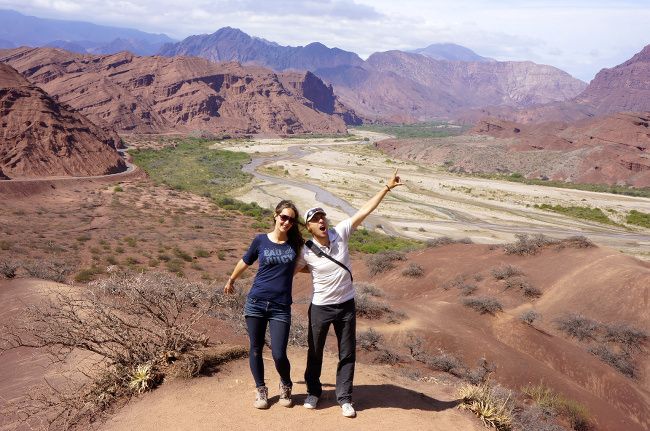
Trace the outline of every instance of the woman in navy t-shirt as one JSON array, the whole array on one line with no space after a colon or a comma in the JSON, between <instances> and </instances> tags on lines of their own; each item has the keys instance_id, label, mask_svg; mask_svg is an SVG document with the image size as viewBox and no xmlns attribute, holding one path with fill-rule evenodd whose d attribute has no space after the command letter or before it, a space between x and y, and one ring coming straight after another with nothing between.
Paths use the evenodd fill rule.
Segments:
<instances>
[{"instance_id":1,"label":"woman in navy t-shirt","mask_svg":"<svg viewBox=\"0 0 650 431\"><path fill-rule=\"evenodd\" d=\"M246 301L244 311L250 342L249 363L256 385L256 398L253 406L261 409L268 408L268 391L264 379L264 366L262 356L267 324L270 330L273 360L280 377L279 391L280 393L279 404L288 407L292 405L291 397L292 383L290 376L290 363L287 356L287 348L291 319L292 283L295 264L304 242L297 222L298 210L291 201L283 200L276 206L274 216L274 230L266 234L256 235L247 252L237 264L224 288L224 293L234 293L234 281L251 265L258 259L259 268Z\"/></svg>"}]
</instances>

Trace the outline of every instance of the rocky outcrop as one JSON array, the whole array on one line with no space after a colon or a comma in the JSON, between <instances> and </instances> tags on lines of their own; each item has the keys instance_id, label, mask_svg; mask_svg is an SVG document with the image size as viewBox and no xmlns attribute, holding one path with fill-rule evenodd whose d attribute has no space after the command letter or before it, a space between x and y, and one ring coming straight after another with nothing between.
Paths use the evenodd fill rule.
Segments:
<instances>
[{"instance_id":1,"label":"rocky outcrop","mask_svg":"<svg viewBox=\"0 0 650 431\"><path fill-rule=\"evenodd\" d=\"M40 88L33 85L8 65L0 63L0 177L21 178L52 176L80 176L101 175L119 172L126 169L125 163L116 150L120 138L113 132L108 132L99 127L79 113L56 101Z\"/></svg>"},{"instance_id":2,"label":"rocky outcrop","mask_svg":"<svg viewBox=\"0 0 650 431\"><path fill-rule=\"evenodd\" d=\"M299 95L311 101L316 110L340 117L349 125L358 125L362 124L362 119L352 110L343 105L334 94L333 89L331 85L327 85L319 78L311 72L282 72L279 76L284 86L291 92Z\"/></svg>"},{"instance_id":3,"label":"rocky outcrop","mask_svg":"<svg viewBox=\"0 0 650 431\"><path fill-rule=\"evenodd\" d=\"M314 102L286 89L278 76L267 69L230 63L217 64L197 57L138 57L126 52L107 56L79 55L60 50L41 48L37 49L20 48L13 50L0 51L0 60L12 65L33 82L97 122L105 122L120 132L157 133L174 131L179 132L201 131L242 134L261 133L288 134L316 132L321 133L339 133L347 131L342 118L315 109Z\"/></svg>"},{"instance_id":4,"label":"rocky outcrop","mask_svg":"<svg viewBox=\"0 0 650 431\"><path fill-rule=\"evenodd\" d=\"M4 173L0 167L0 180L9 180L10 178L4 174Z\"/></svg>"},{"instance_id":5,"label":"rocky outcrop","mask_svg":"<svg viewBox=\"0 0 650 431\"><path fill-rule=\"evenodd\" d=\"M178 43L165 45L159 53L164 56L198 56L216 62L236 61L243 64L252 64L264 66L277 71L283 71L289 69L311 71L325 67L335 67L341 65L360 65L364 62L357 54L336 48L329 48L320 43L312 43L308 45L295 47L284 46L256 37L252 37L238 29L225 27L209 35L197 35L191 36Z\"/></svg>"}]
</instances>

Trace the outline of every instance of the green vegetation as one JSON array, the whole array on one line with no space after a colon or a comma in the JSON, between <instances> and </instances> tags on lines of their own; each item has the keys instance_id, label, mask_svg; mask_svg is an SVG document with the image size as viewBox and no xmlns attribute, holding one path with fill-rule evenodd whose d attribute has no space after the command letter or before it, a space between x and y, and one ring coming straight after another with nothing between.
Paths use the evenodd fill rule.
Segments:
<instances>
[{"instance_id":1,"label":"green vegetation","mask_svg":"<svg viewBox=\"0 0 650 431\"><path fill-rule=\"evenodd\" d=\"M531 398L545 411L555 415L561 415L567 419L574 430L586 430L590 429L590 425L589 414L586 408L575 400L569 399L560 394L555 393L554 391L542 383L535 385L529 385L522 388L522 392Z\"/></svg>"},{"instance_id":2,"label":"green vegetation","mask_svg":"<svg viewBox=\"0 0 650 431\"><path fill-rule=\"evenodd\" d=\"M357 129L387 134L395 136L398 139L421 138L439 138L460 135L466 131L467 127L461 126L461 127L445 122L421 122L423 123L403 124L369 124L356 127Z\"/></svg>"},{"instance_id":3,"label":"green vegetation","mask_svg":"<svg viewBox=\"0 0 650 431\"><path fill-rule=\"evenodd\" d=\"M208 140L188 138L180 142L174 147L169 147L159 150L136 150L130 151L135 163L144 169L154 181L165 184L177 190L189 191L198 194L213 197L246 184L251 176L241 171L241 166L251 160L247 154L227 151L209 149L213 142Z\"/></svg>"},{"instance_id":4,"label":"green vegetation","mask_svg":"<svg viewBox=\"0 0 650 431\"><path fill-rule=\"evenodd\" d=\"M641 226L646 228L650 228L650 214L634 210L631 210L626 218L626 223Z\"/></svg>"},{"instance_id":5,"label":"green vegetation","mask_svg":"<svg viewBox=\"0 0 650 431\"><path fill-rule=\"evenodd\" d=\"M503 180L531 185L537 185L561 188L573 189L603 193L607 193L625 195L637 197L650 197L650 188L637 188L625 186L597 184L587 184L538 179L530 179L526 178L521 174L516 172L511 174L470 174L471 176L489 179Z\"/></svg>"},{"instance_id":6,"label":"green vegetation","mask_svg":"<svg viewBox=\"0 0 650 431\"><path fill-rule=\"evenodd\" d=\"M349 246L350 250L373 254L386 251L405 251L425 247L422 242L405 238L394 237L364 229L357 229L351 236Z\"/></svg>"},{"instance_id":7,"label":"green vegetation","mask_svg":"<svg viewBox=\"0 0 650 431\"><path fill-rule=\"evenodd\" d=\"M566 207L558 205L541 204L543 205L535 205L535 208L551 211L569 216L575 218L613 225L619 225L613 221L599 208L572 206Z\"/></svg>"}]
</instances>

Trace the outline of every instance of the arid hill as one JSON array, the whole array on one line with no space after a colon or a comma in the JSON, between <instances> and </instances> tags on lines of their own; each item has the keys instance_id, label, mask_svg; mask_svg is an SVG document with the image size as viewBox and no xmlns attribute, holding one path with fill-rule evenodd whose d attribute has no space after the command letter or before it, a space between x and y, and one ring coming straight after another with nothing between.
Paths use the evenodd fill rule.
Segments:
<instances>
[{"instance_id":1,"label":"arid hill","mask_svg":"<svg viewBox=\"0 0 650 431\"><path fill-rule=\"evenodd\" d=\"M41 89L31 84L10 66L0 63L0 116L1 120L0 151L0 177L21 178L51 176L83 176L108 174L123 171L127 166L116 150L120 138L113 132L107 132L94 124L81 114L59 103Z\"/></svg>"},{"instance_id":2,"label":"arid hill","mask_svg":"<svg viewBox=\"0 0 650 431\"><path fill-rule=\"evenodd\" d=\"M183 57L170 58L160 57L138 57L126 52L105 56L81 55L55 49L41 48L37 49L20 48L0 52L0 60L13 66L32 82L94 120L105 122L120 132L157 133L174 131L179 132L201 131L235 133L275 133L285 134L315 132L328 133L346 132L345 122L340 118L314 109L313 101L286 89L277 75L260 67L244 67L234 63L215 64L204 59Z\"/></svg>"},{"instance_id":3,"label":"arid hill","mask_svg":"<svg viewBox=\"0 0 650 431\"><path fill-rule=\"evenodd\" d=\"M597 116L603 116L619 112L650 112L650 44L626 62L611 68L601 70L583 91L574 98L570 100L529 107L525 109L516 109L500 107L493 107L462 114L464 118L471 121L488 116L523 123L536 123L552 121L576 121Z\"/></svg>"},{"instance_id":4,"label":"arid hill","mask_svg":"<svg viewBox=\"0 0 650 431\"><path fill-rule=\"evenodd\" d=\"M471 62L436 60L423 55L394 51L372 54L363 67L349 66L315 71L319 76L333 84L336 92L344 103L362 115L379 117L383 116L396 117L403 116L418 120L440 117L453 118L459 110L500 105L518 107L569 99L581 92L586 85L557 68L528 62Z\"/></svg>"},{"instance_id":5,"label":"arid hill","mask_svg":"<svg viewBox=\"0 0 650 431\"><path fill-rule=\"evenodd\" d=\"M489 118L481 121L466 136L438 139L422 139L388 140L377 143L377 147L394 157L436 165L445 165L453 171L479 173L519 173L527 177L584 183L628 185L638 187L650 187L650 133L648 128L650 114L620 113L606 117L584 120L574 123L551 122L536 124L522 124Z\"/></svg>"}]
</instances>

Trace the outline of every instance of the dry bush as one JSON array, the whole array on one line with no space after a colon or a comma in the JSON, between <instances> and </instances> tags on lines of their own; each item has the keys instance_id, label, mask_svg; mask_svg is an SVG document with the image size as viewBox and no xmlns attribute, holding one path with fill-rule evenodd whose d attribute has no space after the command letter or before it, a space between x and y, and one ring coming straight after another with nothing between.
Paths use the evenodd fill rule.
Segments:
<instances>
[{"instance_id":1,"label":"dry bush","mask_svg":"<svg viewBox=\"0 0 650 431\"><path fill-rule=\"evenodd\" d=\"M465 409L470 410L478 416L486 427L493 428L500 431L508 431L512 429L512 421L514 405L511 394L503 399L503 392L497 390L487 383L477 385L465 384L459 388L458 395L462 400L459 407Z\"/></svg>"},{"instance_id":2,"label":"dry bush","mask_svg":"<svg viewBox=\"0 0 650 431\"><path fill-rule=\"evenodd\" d=\"M409 350L410 356L415 360L419 360L422 356L422 355L426 353L423 348L424 341L422 337L414 334L410 332L407 336L407 340L405 345Z\"/></svg>"},{"instance_id":3,"label":"dry bush","mask_svg":"<svg viewBox=\"0 0 650 431\"><path fill-rule=\"evenodd\" d=\"M465 373L464 378L466 380L470 383L476 385L481 384L486 382L491 374L495 371L496 367L488 362L486 358L481 358L476 368L467 370Z\"/></svg>"},{"instance_id":4,"label":"dry bush","mask_svg":"<svg viewBox=\"0 0 650 431\"><path fill-rule=\"evenodd\" d=\"M23 265L28 274L32 277L42 279L55 281L60 283L65 282L75 269L75 265L69 262L57 260L44 259L46 260L31 261L27 262Z\"/></svg>"},{"instance_id":5,"label":"dry bush","mask_svg":"<svg viewBox=\"0 0 650 431\"><path fill-rule=\"evenodd\" d=\"M577 249L586 248L590 248L595 247L594 243L586 237L582 235L577 236L572 236L564 239L559 242L558 245L559 248L569 247L570 248L579 248Z\"/></svg>"},{"instance_id":6,"label":"dry bush","mask_svg":"<svg viewBox=\"0 0 650 431\"><path fill-rule=\"evenodd\" d=\"M459 377L466 375L466 368L460 359L450 353L440 350L438 354L434 355L422 354L419 360L433 370L446 372Z\"/></svg>"},{"instance_id":7,"label":"dry bush","mask_svg":"<svg viewBox=\"0 0 650 431\"><path fill-rule=\"evenodd\" d=\"M367 258L366 263L369 270L370 275L373 276L389 270L394 268L395 266L393 262L396 261L403 261L407 259L404 253L393 251L386 251L388 252L383 252L372 255Z\"/></svg>"},{"instance_id":8,"label":"dry bush","mask_svg":"<svg viewBox=\"0 0 650 431\"><path fill-rule=\"evenodd\" d=\"M373 329L371 328L368 330L360 333L357 337L357 345L362 349L369 351L373 351L378 349L378 347L382 340L382 335Z\"/></svg>"},{"instance_id":9,"label":"dry bush","mask_svg":"<svg viewBox=\"0 0 650 431\"><path fill-rule=\"evenodd\" d=\"M415 278L419 278L423 276L424 272L422 266L416 263L411 263L402 271L402 275L405 276Z\"/></svg>"},{"instance_id":10,"label":"dry bush","mask_svg":"<svg viewBox=\"0 0 650 431\"><path fill-rule=\"evenodd\" d=\"M493 315L497 312L503 310L503 305L496 299L491 297L487 297L483 297L467 298L462 299L462 304L482 314L489 314Z\"/></svg>"},{"instance_id":11,"label":"dry bush","mask_svg":"<svg viewBox=\"0 0 650 431\"><path fill-rule=\"evenodd\" d=\"M401 360L400 356L395 352L391 351L387 349L380 349L373 360L376 363L390 365L394 365L400 362Z\"/></svg>"},{"instance_id":12,"label":"dry bush","mask_svg":"<svg viewBox=\"0 0 650 431\"><path fill-rule=\"evenodd\" d=\"M382 290L378 288L373 284L364 282L358 282L353 284L358 294L376 297L383 297L384 295Z\"/></svg>"},{"instance_id":13,"label":"dry bush","mask_svg":"<svg viewBox=\"0 0 650 431\"><path fill-rule=\"evenodd\" d=\"M16 276L16 272L20 265L17 263L12 261L8 261L2 260L4 261L0 261L0 274L2 274L5 278L10 279L14 278Z\"/></svg>"},{"instance_id":14,"label":"dry bush","mask_svg":"<svg viewBox=\"0 0 650 431\"><path fill-rule=\"evenodd\" d=\"M289 335L289 344L294 346L303 347L308 347L308 323L304 319L293 314L291 320Z\"/></svg>"},{"instance_id":15,"label":"dry bush","mask_svg":"<svg viewBox=\"0 0 650 431\"><path fill-rule=\"evenodd\" d=\"M635 378L637 370L636 366L632 361L630 354L624 351L620 352L616 352L605 345L599 345L589 348L589 352L595 355L602 361L611 366L624 375L631 378Z\"/></svg>"},{"instance_id":16,"label":"dry bush","mask_svg":"<svg viewBox=\"0 0 650 431\"><path fill-rule=\"evenodd\" d=\"M513 418L513 424L515 428L527 431L567 431L567 429L557 424L552 422L553 416L542 409L538 406L532 405L534 406L526 406L519 410L515 410Z\"/></svg>"},{"instance_id":17,"label":"dry bush","mask_svg":"<svg viewBox=\"0 0 650 431\"><path fill-rule=\"evenodd\" d=\"M568 420L572 428L577 431L587 431L592 429L591 421L589 419L589 414L586 408L575 400L569 399L540 383L537 385L528 385L522 388L522 392L527 395L538 404L541 409L550 414L563 416Z\"/></svg>"},{"instance_id":18,"label":"dry bush","mask_svg":"<svg viewBox=\"0 0 650 431\"><path fill-rule=\"evenodd\" d=\"M519 317L521 321L527 324L531 325L537 320L541 319L541 314L533 310L528 310L523 312L522 312L520 316Z\"/></svg>"},{"instance_id":19,"label":"dry bush","mask_svg":"<svg viewBox=\"0 0 650 431\"><path fill-rule=\"evenodd\" d=\"M467 283L469 284L464 284L460 287L461 293L464 296L468 296L473 294L478 288L476 285Z\"/></svg>"},{"instance_id":20,"label":"dry bush","mask_svg":"<svg viewBox=\"0 0 650 431\"><path fill-rule=\"evenodd\" d=\"M66 361L74 351L88 353L95 359L91 373L80 370L88 379L80 386L66 389L52 387L52 392L36 400L31 413L46 414L52 420L51 428L67 428L83 420L92 420L116 399L154 387L161 381L168 366L181 357L206 346L209 340L204 332L196 329L196 324L217 306L225 302L203 285L186 281L172 275L157 273L138 274L114 274L108 279L93 283L85 289L67 293L55 293L45 304L28 307L21 319L2 331L2 350L20 347L44 348L57 360Z\"/></svg>"},{"instance_id":21,"label":"dry bush","mask_svg":"<svg viewBox=\"0 0 650 431\"><path fill-rule=\"evenodd\" d=\"M397 323L406 318L405 314L401 312L393 310L388 304L375 300L370 294L366 294L359 292L357 292L355 299L356 316L361 318L374 319L378 319L385 318L390 323Z\"/></svg>"},{"instance_id":22,"label":"dry bush","mask_svg":"<svg viewBox=\"0 0 650 431\"><path fill-rule=\"evenodd\" d=\"M242 346L228 346L219 345L202 349L184 354L170 366L166 372L166 376L189 379L197 376L201 374L209 374L215 371L219 365L248 356L248 349Z\"/></svg>"},{"instance_id":23,"label":"dry bush","mask_svg":"<svg viewBox=\"0 0 650 431\"><path fill-rule=\"evenodd\" d=\"M504 247L506 254L525 255L534 255L544 246L558 243L558 241L547 237L542 234L538 234L531 236L527 234L514 234L517 240L513 243L506 244Z\"/></svg>"},{"instance_id":24,"label":"dry bush","mask_svg":"<svg viewBox=\"0 0 650 431\"><path fill-rule=\"evenodd\" d=\"M506 290L514 288L521 291L525 297L530 298L538 298L542 295L542 291L536 287L530 284L527 280L522 277L516 277L505 280L504 286Z\"/></svg>"},{"instance_id":25,"label":"dry bush","mask_svg":"<svg viewBox=\"0 0 650 431\"><path fill-rule=\"evenodd\" d=\"M644 344L648 341L649 337L647 333L640 329L636 328L624 323L615 323L603 325L605 333L604 336L604 341L616 343L629 351L639 351L643 349Z\"/></svg>"},{"instance_id":26,"label":"dry bush","mask_svg":"<svg viewBox=\"0 0 650 431\"><path fill-rule=\"evenodd\" d=\"M494 268L490 271L496 280L505 280L515 276L519 276L524 275L523 271L519 268L508 264L500 267Z\"/></svg>"},{"instance_id":27,"label":"dry bush","mask_svg":"<svg viewBox=\"0 0 650 431\"><path fill-rule=\"evenodd\" d=\"M556 322L558 329L564 332L568 335L582 341L596 338L600 325L599 323L580 314L572 313L556 319Z\"/></svg>"},{"instance_id":28,"label":"dry bush","mask_svg":"<svg viewBox=\"0 0 650 431\"><path fill-rule=\"evenodd\" d=\"M463 238L456 240L450 237L446 236L430 239L426 241L426 246L429 248L433 248L445 245L458 243L465 244L471 244L474 242L469 238Z\"/></svg>"}]
</instances>

